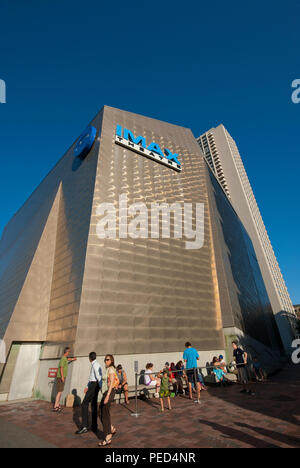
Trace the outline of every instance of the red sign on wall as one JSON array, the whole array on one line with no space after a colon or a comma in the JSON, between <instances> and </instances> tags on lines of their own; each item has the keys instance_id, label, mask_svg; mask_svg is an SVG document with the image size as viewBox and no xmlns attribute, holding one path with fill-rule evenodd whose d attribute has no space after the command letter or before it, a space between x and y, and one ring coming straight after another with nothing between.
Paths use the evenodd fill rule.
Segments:
<instances>
[{"instance_id":1,"label":"red sign on wall","mask_svg":"<svg viewBox=\"0 0 300 468\"><path fill-rule=\"evenodd\" d=\"M50 368L48 372L48 378L55 378L57 377L58 369L59 368Z\"/></svg>"}]
</instances>

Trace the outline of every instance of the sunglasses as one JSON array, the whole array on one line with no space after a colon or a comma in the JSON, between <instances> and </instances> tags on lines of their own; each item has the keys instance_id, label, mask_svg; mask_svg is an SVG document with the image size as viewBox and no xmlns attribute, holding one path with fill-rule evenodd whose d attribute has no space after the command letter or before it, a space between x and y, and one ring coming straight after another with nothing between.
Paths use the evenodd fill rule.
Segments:
<instances>
[{"instance_id":1,"label":"sunglasses","mask_svg":"<svg viewBox=\"0 0 300 468\"><path fill-rule=\"evenodd\" d=\"M111 359L107 358L104 360L104 362L109 361L111 361Z\"/></svg>"}]
</instances>

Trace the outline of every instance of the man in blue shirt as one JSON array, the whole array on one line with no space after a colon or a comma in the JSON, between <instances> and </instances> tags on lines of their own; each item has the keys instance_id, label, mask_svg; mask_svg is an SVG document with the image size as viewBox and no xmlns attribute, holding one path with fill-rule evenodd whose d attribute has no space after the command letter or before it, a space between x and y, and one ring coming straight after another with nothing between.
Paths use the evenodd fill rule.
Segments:
<instances>
[{"instance_id":1,"label":"man in blue shirt","mask_svg":"<svg viewBox=\"0 0 300 468\"><path fill-rule=\"evenodd\" d=\"M198 366L199 355L196 349L192 347L191 343L187 342L185 345L186 348L183 355L188 380L189 397L192 401L192 382L197 390L197 394L198 398L197 402L200 403L200 396L201 388L199 375L197 370L194 371Z\"/></svg>"}]
</instances>

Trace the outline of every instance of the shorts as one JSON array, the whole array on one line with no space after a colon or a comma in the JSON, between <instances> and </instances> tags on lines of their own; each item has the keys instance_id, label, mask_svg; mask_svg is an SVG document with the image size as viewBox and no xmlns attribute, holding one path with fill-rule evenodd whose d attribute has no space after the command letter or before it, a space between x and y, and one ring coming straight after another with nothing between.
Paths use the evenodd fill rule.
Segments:
<instances>
[{"instance_id":1,"label":"shorts","mask_svg":"<svg viewBox=\"0 0 300 468\"><path fill-rule=\"evenodd\" d=\"M241 383L246 384L250 381L249 380L247 368L248 367L244 366L242 367L238 367L238 379Z\"/></svg>"},{"instance_id":2,"label":"shorts","mask_svg":"<svg viewBox=\"0 0 300 468\"><path fill-rule=\"evenodd\" d=\"M57 378L56 381L56 388L58 393L62 393L64 391L65 385L65 381L63 382L61 378Z\"/></svg>"},{"instance_id":3,"label":"shorts","mask_svg":"<svg viewBox=\"0 0 300 468\"><path fill-rule=\"evenodd\" d=\"M165 397L169 397L170 395L170 391L168 390L166 391L160 391L159 393L159 397L161 398Z\"/></svg>"},{"instance_id":4,"label":"shorts","mask_svg":"<svg viewBox=\"0 0 300 468\"><path fill-rule=\"evenodd\" d=\"M196 374L196 383L195 380L195 374L194 370L188 370L187 373L188 382L192 384L199 383L201 383L201 379L197 371Z\"/></svg>"}]
</instances>

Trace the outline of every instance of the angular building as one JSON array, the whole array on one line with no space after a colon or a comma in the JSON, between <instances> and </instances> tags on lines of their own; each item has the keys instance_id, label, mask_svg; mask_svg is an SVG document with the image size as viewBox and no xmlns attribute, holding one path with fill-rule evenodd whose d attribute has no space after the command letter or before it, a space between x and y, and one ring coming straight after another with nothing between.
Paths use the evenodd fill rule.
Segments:
<instances>
[{"instance_id":1,"label":"angular building","mask_svg":"<svg viewBox=\"0 0 300 468\"><path fill-rule=\"evenodd\" d=\"M222 125L210 130L198 138L198 142L205 156L207 163L220 184L252 240L259 264L283 343L287 353L291 353L291 345L295 332L294 328L295 320L295 315L293 306L266 229L250 183L241 157L235 142L224 126Z\"/></svg>"},{"instance_id":2,"label":"angular building","mask_svg":"<svg viewBox=\"0 0 300 468\"><path fill-rule=\"evenodd\" d=\"M159 371L166 360L175 362L181 358L185 341L190 341L198 348L203 366L215 355L227 353L227 360L231 359L230 341L238 336L251 354L259 352L267 367L271 361L280 364L283 350L267 291L250 237L219 183L208 167L196 139L189 129L105 106L13 217L4 230L0 244L0 337L6 348L6 362L0 366L0 400L10 400L32 396L49 399L55 391L52 370L56 368L64 347L68 344L79 360L71 365L65 393L81 392L89 375L88 353L96 350L100 361L107 352L116 355L116 361L122 363L132 384L136 365L141 370L150 360Z\"/></svg>"}]
</instances>

